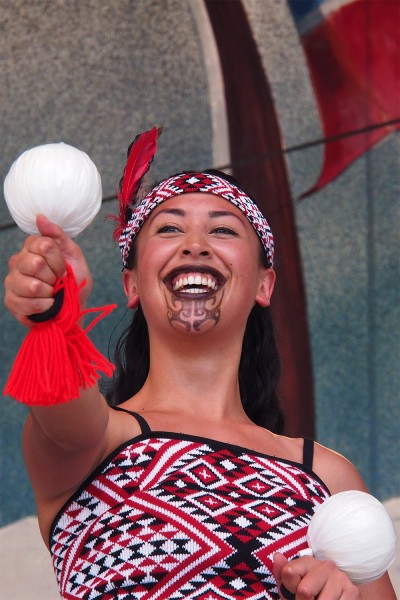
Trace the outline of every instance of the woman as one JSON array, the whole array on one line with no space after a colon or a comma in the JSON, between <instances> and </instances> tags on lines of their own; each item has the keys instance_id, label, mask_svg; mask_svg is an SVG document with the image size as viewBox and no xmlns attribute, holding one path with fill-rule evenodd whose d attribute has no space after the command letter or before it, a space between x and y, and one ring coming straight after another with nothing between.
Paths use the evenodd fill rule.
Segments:
<instances>
[{"instance_id":1,"label":"woman","mask_svg":"<svg viewBox=\"0 0 400 600\"><path fill-rule=\"evenodd\" d=\"M216 172L179 174L161 182L141 198L138 185L126 193L127 170L122 183L122 207L118 233L123 261L123 283L129 309L139 309L120 351L119 370L110 398L114 408L107 403L96 385L81 392L80 397L61 405L32 407L23 433L24 456L36 499L41 533L51 552L62 598L111 599L118 598L275 599L284 597L279 590L286 588L299 600L317 597L321 600L395 600L394 592L387 575L372 583L357 587L333 564L305 556L289 562L305 545L305 532L314 507L333 493L349 489L366 490L362 479L351 463L323 446L281 436L282 422L274 389L279 368L268 311L275 280L273 265L273 239L267 222L254 203L233 181ZM28 237L21 251L11 258L4 303L21 323L29 325L27 315L43 312L52 306L53 287L69 262L78 281L87 280L80 299L83 308L91 291L91 273L79 247L56 225L41 215L36 221L41 235ZM140 199L133 211L128 205L133 196Z\"/></svg>"}]
</instances>

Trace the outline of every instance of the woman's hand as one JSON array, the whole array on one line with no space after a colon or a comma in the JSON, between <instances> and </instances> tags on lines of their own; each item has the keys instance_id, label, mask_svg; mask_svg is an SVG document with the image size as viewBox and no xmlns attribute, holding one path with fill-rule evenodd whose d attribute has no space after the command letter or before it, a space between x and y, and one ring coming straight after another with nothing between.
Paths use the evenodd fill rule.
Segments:
<instances>
[{"instance_id":1,"label":"woman's hand","mask_svg":"<svg viewBox=\"0 0 400 600\"><path fill-rule=\"evenodd\" d=\"M289 561L281 554L277 553L274 558L274 562L273 573L278 585L278 590L280 590L282 583L288 592L291 592L296 600L313 600L318 597L318 600L360 600L362 597L359 588L353 584L343 572L339 570L332 561L320 561L310 556L302 557ZM281 594L281 599L286 598Z\"/></svg>"},{"instance_id":2,"label":"woman's hand","mask_svg":"<svg viewBox=\"0 0 400 600\"><path fill-rule=\"evenodd\" d=\"M72 266L78 284L85 279L87 284L81 289L80 300L83 309L91 291L93 283L92 276L83 254L78 245L73 242L58 225L53 223L43 216L37 216L37 225L40 235L31 236L26 239L20 252L12 256L9 262L9 272L5 280L5 305L18 321L28 326L33 324L26 316L41 313L49 309L53 305L54 287L56 280L64 274L66 261Z\"/></svg>"}]
</instances>

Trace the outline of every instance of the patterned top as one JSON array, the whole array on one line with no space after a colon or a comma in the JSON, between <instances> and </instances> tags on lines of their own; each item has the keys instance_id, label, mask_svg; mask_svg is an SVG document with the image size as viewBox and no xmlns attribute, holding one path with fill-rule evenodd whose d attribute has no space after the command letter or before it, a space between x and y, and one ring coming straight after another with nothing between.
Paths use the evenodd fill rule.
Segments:
<instances>
[{"instance_id":1,"label":"patterned top","mask_svg":"<svg viewBox=\"0 0 400 600\"><path fill-rule=\"evenodd\" d=\"M305 536L314 507L330 496L326 486L312 471L312 444L305 444L305 449L311 451L309 465L303 465L212 440L175 433L152 432L141 417L142 434L118 447L96 470L64 506L55 519L50 536L51 554L62 598L93 600L180 600L184 598L196 600L258 599L277 600L279 596L271 571L274 552L280 551L289 558L307 546Z\"/></svg>"}]
</instances>

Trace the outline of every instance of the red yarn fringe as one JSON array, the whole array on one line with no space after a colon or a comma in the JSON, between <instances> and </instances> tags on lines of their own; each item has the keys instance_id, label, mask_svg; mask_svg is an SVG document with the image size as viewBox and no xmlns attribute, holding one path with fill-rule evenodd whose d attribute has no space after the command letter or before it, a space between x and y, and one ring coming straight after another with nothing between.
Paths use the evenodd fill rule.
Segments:
<instances>
[{"instance_id":1,"label":"red yarn fringe","mask_svg":"<svg viewBox=\"0 0 400 600\"><path fill-rule=\"evenodd\" d=\"M3 394L8 395L19 401L29 405L47 405L60 404L78 398L81 390L91 386L100 378L99 371L111 377L114 367L95 347L86 334L98 321L110 313L117 305L110 305L80 311L79 292L85 281L78 287L71 265L67 264L66 275L56 283L54 291L64 290L63 304L59 313L51 320L33 325L22 344L15 361ZM83 331L77 323L84 314L100 311L99 315Z\"/></svg>"}]
</instances>

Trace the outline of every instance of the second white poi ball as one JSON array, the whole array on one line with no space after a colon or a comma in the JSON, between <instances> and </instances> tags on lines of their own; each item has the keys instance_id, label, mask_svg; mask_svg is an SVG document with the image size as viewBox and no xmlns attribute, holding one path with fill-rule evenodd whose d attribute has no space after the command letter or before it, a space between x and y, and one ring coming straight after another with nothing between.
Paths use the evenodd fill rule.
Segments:
<instances>
[{"instance_id":1,"label":"second white poi ball","mask_svg":"<svg viewBox=\"0 0 400 600\"><path fill-rule=\"evenodd\" d=\"M86 153L70 145L61 142L41 145L25 151L12 165L4 181L4 194L7 205L12 217L21 230L29 234L37 234L36 217L41 214L62 227L70 237L75 237L89 225L100 210L102 198L101 177L95 165Z\"/></svg>"},{"instance_id":2,"label":"second white poi ball","mask_svg":"<svg viewBox=\"0 0 400 600\"><path fill-rule=\"evenodd\" d=\"M377 579L387 570L394 560L396 548L396 535L393 523L384 506L373 496L364 492L353 490L348 490L334 495L317 507L309 525L307 536L307 541L315 557L320 560L332 560L341 570L345 572L353 583L358 584L366 583Z\"/></svg>"}]
</instances>

